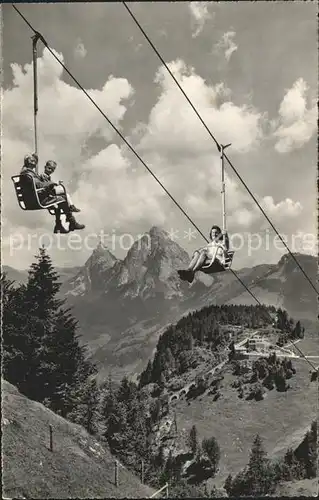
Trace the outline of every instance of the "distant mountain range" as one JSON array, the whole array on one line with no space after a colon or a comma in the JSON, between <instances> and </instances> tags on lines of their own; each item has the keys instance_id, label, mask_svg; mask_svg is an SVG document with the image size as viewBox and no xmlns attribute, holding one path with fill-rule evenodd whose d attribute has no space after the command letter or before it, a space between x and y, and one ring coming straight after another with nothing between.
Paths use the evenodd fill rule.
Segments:
<instances>
[{"instance_id":1,"label":"distant mountain range","mask_svg":"<svg viewBox=\"0 0 319 500\"><path fill-rule=\"evenodd\" d=\"M83 341L87 343L90 353L101 368L102 378L111 370L115 378L141 370L145 366L155 347L159 336L165 326L177 321L183 314L210 304L257 304L231 272L217 274L212 277L198 273L192 285L179 280L177 269L184 268L189 264L189 254L169 237L168 233L157 227L153 227L142 238L134 243L123 260L117 259L108 249L99 244L85 264L79 268L58 269L62 283L61 292L73 308L74 314L78 320ZM316 295L292 258L289 254L283 256L277 264L264 264L236 271L241 280L247 285L260 302L278 307L285 308L291 316L300 319L316 320L317 314L317 306ZM315 284L317 265L315 257L302 254L294 254L302 267ZM27 274L4 265L3 269L11 279L21 282L27 280Z\"/></svg>"},{"instance_id":2,"label":"distant mountain range","mask_svg":"<svg viewBox=\"0 0 319 500\"><path fill-rule=\"evenodd\" d=\"M28 270L18 270L10 266L4 265L2 268L2 272L6 273L6 274L9 279L18 283L26 283L28 278ZM78 273L82 266L76 266L78 267L62 268L56 268L57 273L59 274L61 283L70 279L77 273Z\"/></svg>"}]
</instances>

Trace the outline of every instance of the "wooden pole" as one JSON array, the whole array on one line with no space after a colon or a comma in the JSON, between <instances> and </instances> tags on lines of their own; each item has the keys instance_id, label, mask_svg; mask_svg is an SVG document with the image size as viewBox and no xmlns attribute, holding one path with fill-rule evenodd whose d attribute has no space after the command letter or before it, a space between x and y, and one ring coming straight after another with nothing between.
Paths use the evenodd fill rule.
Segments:
<instances>
[{"instance_id":1,"label":"wooden pole","mask_svg":"<svg viewBox=\"0 0 319 500\"><path fill-rule=\"evenodd\" d=\"M166 492L166 496L168 499L168 483L165 484L165 485L151 495L149 498L153 498L160 493L165 490Z\"/></svg>"},{"instance_id":2,"label":"wooden pole","mask_svg":"<svg viewBox=\"0 0 319 500\"><path fill-rule=\"evenodd\" d=\"M118 462L119 461L115 460L115 486L118 487L118 482L119 484L118 477Z\"/></svg>"},{"instance_id":3,"label":"wooden pole","mask_svg":"<svg viewBox=\"0 0 319 500\"><path fill-rule=\"evenodd\" d=\"M50 441L50 451L53 452L53 432L52 425L49 425Z\"/></svg>"},{"instance_id":4,"label":"wooden pole","mask_svg":"<svg viewBox=\"0 0 319 500\"><path fill-rule=\"evenodd\" d=\"M142 460L141 463L141 481L143 485L144 483L144 460Z\"/></svg>"}]
</instances>

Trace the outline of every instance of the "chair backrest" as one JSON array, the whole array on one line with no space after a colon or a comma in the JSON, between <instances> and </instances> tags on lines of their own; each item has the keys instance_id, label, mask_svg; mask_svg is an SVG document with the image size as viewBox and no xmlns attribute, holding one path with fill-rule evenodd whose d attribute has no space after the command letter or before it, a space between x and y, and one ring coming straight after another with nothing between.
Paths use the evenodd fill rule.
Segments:
<instances>
[{"instance_id":1,"label":"chair backrest","mask_svg":"<svg viewBox=\"0 0 319 500\"><path fill-rule=\"evenodd\" d=\"M226 257L225 256L224 267L226 269L230 269L231 265L232 265L233 257L235 252L233 251L228 251Z\"/></svg>"},{"instance_id":2,"label":"chair backrest","mask_svg":"<svg viewBox=\"0 0 319 500\"><path fill-rule=\"evenodd\" d=\"M13 175L12 179L17 197L18 202L20 206L23 210L37 210L42 209L37 194L32 176L26 174L14 176Z\"/></svg>"}]
</instances>

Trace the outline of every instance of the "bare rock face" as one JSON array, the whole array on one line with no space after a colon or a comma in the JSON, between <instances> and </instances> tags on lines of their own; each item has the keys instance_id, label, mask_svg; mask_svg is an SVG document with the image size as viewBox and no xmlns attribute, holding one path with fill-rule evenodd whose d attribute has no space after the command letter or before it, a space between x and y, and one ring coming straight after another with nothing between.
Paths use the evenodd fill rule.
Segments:
<instances>
[{"instance_id":1,"label":"bare rock face","mask_svg":"<svg viewBox=\"0 0 319 500\"><path fill-rule=\"evenodd\" d=\"M160 294L166 299L174 297L182 297L188 288L180 281L176 270L187 266L189 262L189 257L186 251L177 244L171 240L166 232L156 227L152 227L150 231L133 244L122 264L120 274L119 282L123 285L127 285L124 292L124 296L133 298L138 296L143 299L154 297Z\"/></svg>"},{"instance_id":2,"label":"bare rock face","mask_svg":"<svg viewBox=\"0 0 319 500\"><path fill-rule=\"evenodd\" d=\"M66 288L65 293L66 295L70 294L75 296L87 294L91 292L100 292L104 290L110 276L110 271L119 260L106 248L100 243L98 245L83 267L77 274L77 275L65 284Z\"/></svg>"},{"instance_id":3,"label":"bare rock face","mask_svg":"<svg viewBox=\"0 0 319 500\"><path fill-rule=\"evenodd\" d=\"M109 293L118 294L123 298L134 299L138 297L143 300L160 296L165 299L188 297L190 288L188 284L181 282L176 271L189 265L189 254L176 243L170 239L168 233L157 227L153 227L134 243L123 260L118 259L107 249L100 244L94 251L76 277L69 281L65 293L74 296L100 292L105 294Z\"/></svg>"}]
</instances>

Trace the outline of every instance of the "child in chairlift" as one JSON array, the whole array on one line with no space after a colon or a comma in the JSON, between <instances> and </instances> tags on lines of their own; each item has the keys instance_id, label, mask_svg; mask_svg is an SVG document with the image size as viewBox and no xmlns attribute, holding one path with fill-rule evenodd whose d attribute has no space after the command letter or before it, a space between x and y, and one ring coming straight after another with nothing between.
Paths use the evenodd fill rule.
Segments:
<instances>
[{"instance_id":1,"label":"child in chairlift","mask_svg":"<svg viewBox=\"0 0 319 500\"><path fill-rule=\"evenodd\" d=\"M58 184L55 183L52 187L53 191L55 195L61 195L65 194L68 204L70 208L71 212L80 212L80 209L76 208L71 199L71 197L65 190L62 186L63 182L59 180ZM44 168L44 173L40 174L40 178L44 181L46 182L51 181L51 176L55 171L57 166L56 162L52 160L48 160L45 165Z\"/></svg>"},{"instance_id":2,"label":"child in chairlift","mask_svg":"<svg viewBox=\"0 0 319 500\"><path fill-rule=\"evenodd\" d=\"M179 270L178 273L181 279L192 283L196 272L201 270L203 265L207 264L207 259L211 264L217 259L223 261L225 254L229 249L229 240L228 236L226 232L222 232L219 226L215 225L211 228L210 237L211 241L208 245L197 250L193 253L192 259L187 270Z\"/></svg>"}]
</instances>

